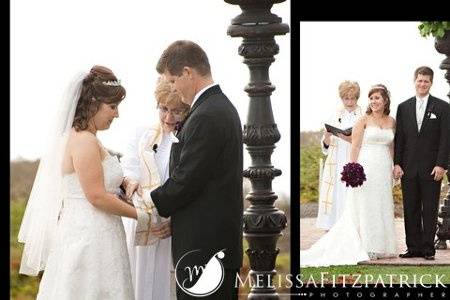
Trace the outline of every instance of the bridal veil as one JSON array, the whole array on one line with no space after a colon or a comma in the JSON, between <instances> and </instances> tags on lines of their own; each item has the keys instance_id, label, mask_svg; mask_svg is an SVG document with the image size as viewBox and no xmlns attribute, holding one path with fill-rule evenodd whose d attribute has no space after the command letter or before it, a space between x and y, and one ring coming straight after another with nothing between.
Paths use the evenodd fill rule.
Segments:
<instances>
[{"instance_id":1,"label":"bridal veil","mask_svg":"<svg viewBox=\"0 0 450 300\"><path fill-rule=\"evenodd\" d=\"M47 137L46 145L46 149L41 158L40 162L21 225L18 237L18 241L24 244L22 258L19 273L34 276L44 269L55 237L58 219L62 204L63 197L62 190L62 160L65 152L65 148L72 125L76 109L77 103L81 93L82 85L83 80L88 73L81 72L76 75L67 88L60 103L53 120L53 124Z\"/></svg>"}]
</instances>

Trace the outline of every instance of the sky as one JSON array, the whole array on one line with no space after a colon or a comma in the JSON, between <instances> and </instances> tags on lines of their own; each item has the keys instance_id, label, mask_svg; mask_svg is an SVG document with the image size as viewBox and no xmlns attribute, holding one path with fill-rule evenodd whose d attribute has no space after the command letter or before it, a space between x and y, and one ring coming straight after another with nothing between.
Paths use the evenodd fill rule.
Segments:
<instances>
[{"instance_id":1,"label":"sky","mask_svg":"<svg viewBox=\"0 0 450 300\"><path fill-rule=\"evenodd\" d=\"M324 121L332 114L341 103L338 91L339 84L345 80L357 81L362 89L358 104L365 110L368 104L368 93L371 86L380 83L384 84L391 93L391 116L395 117L397 105L415 95L414 82L414 70L418 67L424 65L431 67L434 72L434 81L430 91L432 95L449 102L447 95L450 88L444 77L445 72L438 67L446 56L435 51L433 37L424 38L420 36L418 28L419 22L300 22L300 127L300 131L320 130L323 126Z\"/></svg>"},{"instance_id":2,"label":"sky","mask_svg":"<svg viewBox=\"0 0 450 300\"><path fill-rule=\"evenodd\" d=\"M119 108L120 117L114 121L109 130L97 133L105 147L123 153L129 136L138 125L157 123L158 117L153 94L157 77L155 67L161 53L171 42L181 39L191 40L199 44L206 52L210 61L213 77L238 110L243 125L246 121L249 99L243 88L249 83L249 71L238 51L243 38L233 38L225 34L232 19L241 13L240 7L222 1L202 0L189 1L181 0L150 1L138 0L129 1L111 0L79 0L75 1L61 0L16 0L11 2L11 99L10 160L39 158L44 150L44 140L49 131L51 115L71 78L80 71L88 71L95 64L107 66L116 74L127 91L127 96ZM283 171L283 175L273 180L273 191L289 196L290 182L290 121L290 33L274 37L281 50L270 67L270 80L276 88L271 97L273 112L281 137L272 156L272 164ZM282 18L282 23L290 23L290 3L287 1L273 6L272 12ZM249 156L244 146L244 169L249 165Z\"/></svg>"}]
</instances>

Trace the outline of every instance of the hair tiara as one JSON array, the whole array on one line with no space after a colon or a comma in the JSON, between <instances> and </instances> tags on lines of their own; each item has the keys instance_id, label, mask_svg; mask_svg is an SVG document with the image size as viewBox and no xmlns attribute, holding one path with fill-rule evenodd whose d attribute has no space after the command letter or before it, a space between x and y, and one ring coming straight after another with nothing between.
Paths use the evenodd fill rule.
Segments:
<instances>
[{"instance_id":1,"label":"hair tiara","mask_svg":"<svg viewBox=\"0 0 450 300\"><path fill-rule=\"evenodd\" d=\"M381 89L387 91L387 90L383 85L379 84L372 86L371 90L372 89Z\"/></svg>"},{"instance_id":2,"label":"hair tiara","mask_svg":"<svg viewBox=\"0 0 450 300\"><path fill-rule=\"evenodd\" d=\"M121 84L120 80L116 80L112 81L103 81L102 83L103 85L112 86L120 86Z\"/></svg>"}]
</instances>

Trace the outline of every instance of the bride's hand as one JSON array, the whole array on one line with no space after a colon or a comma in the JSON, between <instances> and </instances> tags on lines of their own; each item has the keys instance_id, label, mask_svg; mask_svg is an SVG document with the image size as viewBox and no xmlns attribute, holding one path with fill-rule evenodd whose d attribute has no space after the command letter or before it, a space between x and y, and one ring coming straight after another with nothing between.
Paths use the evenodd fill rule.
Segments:
<instances>
[{"instance_id":1,"label":"bride's hand","mask_svg":"<svg viewBox=\"0 0 450 300\"><path fill-rule=\"evenodd\" d=\"M142 197L142 189L137 181L132 180L128 178L124 178L123 183L123 185L125 189L125 194L126 198L131 199L132 194L136 191L140 197L141 195Z\"/></svg>"},{"instance_id":2,"label":"bride's hand","mask_svg":"<svg viewBox=\"0 0 450 300\"><path fill-rule=\"evenodd\" d=\"M120 200L121 200L130 205L134 207L134 205L133 201L129 198L128 199L122 191L121 189L120 193L116 194Z\"/></svg>"}]
</instances>

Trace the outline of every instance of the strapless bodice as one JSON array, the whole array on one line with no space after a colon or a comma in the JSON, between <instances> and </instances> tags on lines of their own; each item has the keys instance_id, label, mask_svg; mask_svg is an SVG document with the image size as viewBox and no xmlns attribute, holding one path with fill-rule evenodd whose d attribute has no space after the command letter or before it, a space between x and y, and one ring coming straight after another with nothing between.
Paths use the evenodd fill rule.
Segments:
<instances>
[{"instance_id":1,"label":"strapless bodice","mask_svg":"<svg viewBox=\"0 0 450 300\"><path fill-rule=\"evenodd\" d=\"M393 141L394 137L394 132L392 128L382 128L375 126L367 126L365 129L362 144L363 146L376 145L383 145L387 146Z\"/></svg>"},{"instance_id":2,"label":"strapless bodice","mask_svg":"<svg viewBox=\"0 0 450 300\"><path fill-rule=\"evenodd\" d=\"M104 181L105 188L108 193L116 193L121 185L123 177L123 172L117 157L109 155L107 155L102 162ZM85 195L82 189L79 179L78 175L76 173L72 173L63 176L63 192L64 198L85 198Z\"/></svg>"}]
</instances>

